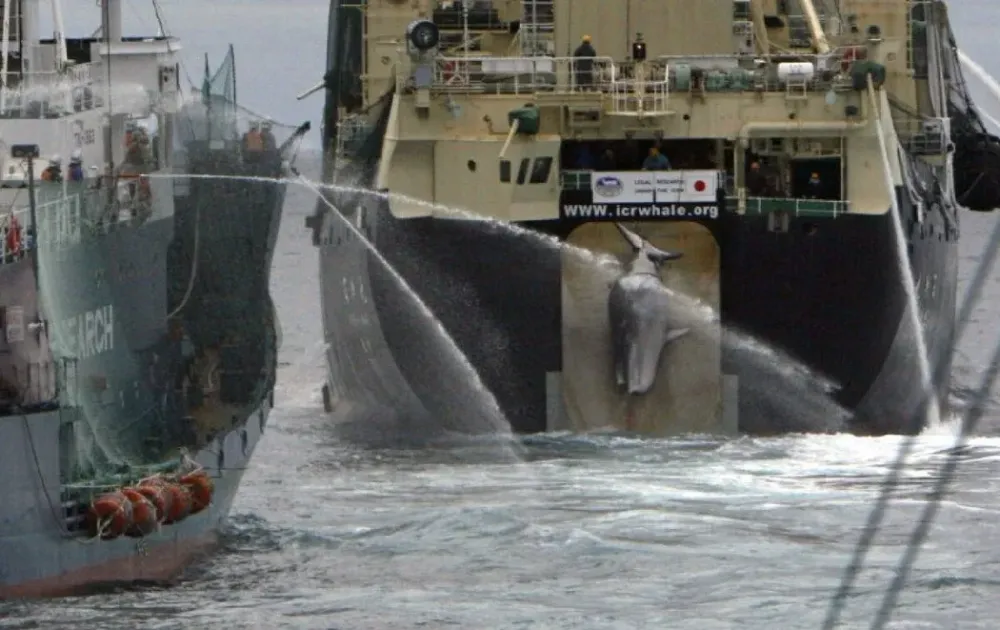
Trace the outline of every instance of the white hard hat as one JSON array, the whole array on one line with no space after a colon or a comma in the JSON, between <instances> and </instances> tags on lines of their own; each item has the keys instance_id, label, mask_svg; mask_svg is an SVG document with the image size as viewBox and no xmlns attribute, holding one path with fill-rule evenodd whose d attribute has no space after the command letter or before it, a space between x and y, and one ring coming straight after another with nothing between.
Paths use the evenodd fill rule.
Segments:
<instances>
[{"instance_id":1,"label":"white hard hat","mask_svg":"<svg viewBox=\"0 0 1000 630\"><path fill-rule=\"evenodd\" d=\"M82 160L82 149L78 148L77 148L72 151L71 156L71 160L73 160L77 161Z\"/></svg>"},{"instance_id":2,"label":"white hard hat","mask_svg":"<svg viewBox=\"0 0 1000 630\"><path fill-rule=\"evenodd\" d=\"M54 155L50 158L50 164L57 165L61 164L61 157L58 154Z\"/></svg>"}]
</instances>

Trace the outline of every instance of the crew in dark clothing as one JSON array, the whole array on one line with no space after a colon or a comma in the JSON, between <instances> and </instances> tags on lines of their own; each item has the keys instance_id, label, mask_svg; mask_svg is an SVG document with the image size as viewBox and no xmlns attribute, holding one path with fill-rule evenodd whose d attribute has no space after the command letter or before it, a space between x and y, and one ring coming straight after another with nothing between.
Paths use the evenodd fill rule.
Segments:
<instances>
[{"instance_id":1,"label":"crew in dark clothing","mask_svg":"<svg viewBox=\"0 0 1000 630\"><path fill-rule=\"evenodd\" d=\"M816 199L820 199L824 198L823 189L823 185L819 175L817 172L812 172L807 184L807 198Z\"/></svg>"},{"instance_id":2,"label":"crew in dark clothing","mask_svg":"<svg viewBox=\"0 0 1000 630\"><path fill-rule=\"evenodd\" d=\"M597 162L597 171L613 171L617 169L617 163L614 152L610 148L606 148L602 153Z\"/></svg>"},{"instance_id":3,"label":"crew in dark clothing","mask_svg":"<svg viewBox=\"0 0 1000 630\"><path fill-rule=\"evenodd\" d=\"M580 170L594 170L595 166L595 160L592 152L589 146L583 143L578 149L575 158L576 164L576 168Z\"/></svg>"},{"instance_id":4,"label":"crew in dark clothing","mask_svg":"<svg viewBox=\"0 0 1000 630\"><path fill-rule=\"evenodd\" d=\"M596 55L596 51L591 42L591 37L588 35L584 35L581 43L573 53L575 69L576 83L577 89L590 89L593 85L593 60Z\"/></svg>"},{"instance_id":5,"label":"crew in dark clothing","mask_svg":"<svg viewBox=\"0 0 1000 630\"><path fill-rule=\"evenodd\" d=\"M82 165L82 152L78 149L76 149L71 156L68 169L69 180L73 182L82 182L84 179L84 171Z\"/></svg>"},{"instance_id":6,"label":"crew in dark clothing","mask_svg":"<svg viewBox=\"0 0 1000 630\"><path fill-rule=\"evenodd\" d=\"M750 169L747 178L747 186L748 191L751 196L765 196L765 192L767 187L767 182L765 177L761 170L760 162L755 161L750 164Z\"/></svg>"},{"instance_id":7,"label":"crew in dark clothing","mask_svg":"<svg viewBox=\"0 0 1000 630\"><path fill-rule=\"evenodd\" d=\"M669 160L661 153L657 147L653 147L649 149L649 154L642 164L642 170L670 170L671 166Z\"/></svg>"},{"instance_id":8,"label":"crew in dark clothing","mask_svg":"<svg viewBox=\"0 0 1000 630\"><path fill-rule=\"evenodd\" d=\"M274 153L278 149L275 137L272 131L272 122L266 121L262 124L260 133L263 145L263 151L266 153Z\"/></svg>"}]
</instances>

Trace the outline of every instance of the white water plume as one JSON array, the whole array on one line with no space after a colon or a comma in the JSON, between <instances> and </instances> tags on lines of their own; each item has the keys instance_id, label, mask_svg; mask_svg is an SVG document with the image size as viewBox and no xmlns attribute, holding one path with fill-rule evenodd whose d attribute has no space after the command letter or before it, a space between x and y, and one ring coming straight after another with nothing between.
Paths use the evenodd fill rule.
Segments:
<instances>
[{"instance_id":1,"label":"white water plume","mask_svg":"<svg viewBox=\"0 0 1000 630\"><path fill-rule=\"evenodd\" d=\"M908 244L901 220L901 210L899 206L895 183L891 170L886 138L886 131L880 116L881 111L870 75L868 81L868 88L881 156L884 180L891 202L890 212L892 221L899 273L902 279L907 302L906 315L912 330L921 382L921 388L926 395L927 408L922 428L940 424L940 407L934 384L928 351L921 321L915 281L908 250Z\"/></svg>"},{"instance_id":2,"label":"white water plume","mask_svg":"<svg viewBox=\"0 0 1000 630\"><path fill-rule=\"evenodd\" d=\"M352 222L342 215L335 205L326 198L320 188L305 178L301 177L296 180L288 180L305 187L315 193L319 199L331 209L336 217L360 240L379 263L392 277L420 312L421 316L433 326L435 333L444 344L453 359L461 368L471 383L473 391L478 399L475 403L480 406L488 421L492 422L491 431L492 435L511 436L510 425L494 396L482 380L475 368L470 362L434 313L393 266Z\"/></svg>"},{"instance_id":3,"label":"white water plume","mask_svg":"<svg viewBox=\"0 0 1000 630\"><path fill-rule=\"evenodd\" d=\"M840 386L779 349L732 326L717 329L709 324L719 323L720 315L712 306L680 292L665 287L676 307L677 316L702 334L711 335L715 341L732 352L742 369L744 386L750 389L766 409L766 426L759 428L764 432L826 432L843 430L850 414L830 397ZM322 191L400 201L426 208L437 214L452 216L462 220L478 221L491 229L513 237L527 239L541 247L570 253L609 281L620 275L623 265L617 257L576 246L549 235L462 209L426 201L396 193L371 190L363 187L320 183L304 179L224 176L203 174L178 174L167 177L190 177L194 179L236 179L301 185L313 191L378 258L382 266L390 272L397 283L411 294L422 314L441 326L431 311L398 273L352 223L341 215L332 202L322 195ZM477 378L476 386L485 388L474 369L442 326L438 333L446 338L463 367Z\"/></svg>"}]
</instances>

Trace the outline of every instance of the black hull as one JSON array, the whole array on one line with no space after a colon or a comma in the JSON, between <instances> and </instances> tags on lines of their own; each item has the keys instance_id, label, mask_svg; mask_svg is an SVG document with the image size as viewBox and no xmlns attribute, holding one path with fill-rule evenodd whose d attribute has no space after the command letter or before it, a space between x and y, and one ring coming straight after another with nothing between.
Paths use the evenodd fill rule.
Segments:
<instances>
[{"instance_id":1,"label":"black hull","mask_svg":"<svg viewBox=\"0 0 1000 630\"><path fill-rule=\"evenodd\" d=\"M892 210L879 216L850 214L829 218L789 217L787 232L770 231L767 217L723 212L717 220L698 222L718 248L718 315L723 326L751 336L787 355L822 377L794 383L764 357L751 357L741 344L723 344L717 372L735 377L739 430L755 434L808 430L849 430L863 434L914 433L922 429L927 415L926 377L916 350L914 316L922 322L930 364L930 380L943 415L946 411L955 320L958 232L957 208L941 181L946 171L911 157L902 168L917 188L896 191L905 246L918 296L915 315L908 307L906 274L901 271ZM564 261L559 252L482 223L430 218L395 220L383 199L338 193L330 198L375 246L440 321L496 398L516 432L548 431L555 409L553 377L567 370L566 315L563 311ZM319 249L324 331L329 350L325 403L350 425L379 425L382 417L401 433L422 433L429 427L462 430L489 425L488 419L469 419L476 394L465 373L407 292L335 212L321 202L311 223ZM340 112L360 114L349 80L360 54L353 8L331 3L324 138L328 152L323 172L328 182L336 179L335 171L352 184L371 184L380 155L391 93L363 112L371 129L360 138L336 136ZM581 223L566 220L535 223L526 227L566 240ZM833 384L833 423L814 411L830 397L816 391L822 379ZM355 164L334 164L341 144Z\"/></svg>"},{"instance_id":2,"label":"black hull","mask_svg":"<svg viewBox=\"0 0 1000 630\"><path fill-rule=\"evenodd\" d=\"M833 397L852 414L849 429L862 433L914 433L922 428L924 392L897 255L891 216L843 216L833 220L793 219L785 235L768 231L766 219L727 215L712 227L721 249L721 321L784 351L841 387ZM366 210L348 213L440 320L495 395L516 432L546 431L546 374L562 370L560 295L561 266L558 252L477 222L430 219L395 220L383 203L369 200ZM411 298L340 219L326 212L321 237L321 273L331 401L369 420L375 409L399 421L427 414L445 427L462 429L463 392L446 392L441 383L460 376L455 370ZM957 275L957 232L941 212L931 212L918 224L909 203L901 207L938 398L945 401L949 386ZM820 428L790 413L790 396L802 395L779 382L780 376L743 359L744 349L723 348L722 370L739 376L739 429L756 434ZM551 233L567 232L571 226L552 223Z\"/></svg>"}]
</instances>

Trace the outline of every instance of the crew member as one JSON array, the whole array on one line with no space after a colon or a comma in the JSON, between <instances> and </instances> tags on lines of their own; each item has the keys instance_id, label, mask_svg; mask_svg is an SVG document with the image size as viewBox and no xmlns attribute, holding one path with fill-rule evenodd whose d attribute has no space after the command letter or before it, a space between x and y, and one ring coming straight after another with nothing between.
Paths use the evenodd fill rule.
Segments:
<instances>
[{"instance_id":1,"label":"crew member","mask_svg":"<svg viewBox=\"0 0 1000 630\"><path fill-rule=\"evenodd\" d=\"M812 172L807 184L807 198L820 199L824 197L823 192L823 185L818 172Z\"/></svg>"},{"instance_id":2,"label":"crew member","mask_svg":"<svg viewBox=\"0 0 1000 630\"><path fill-rule=\"evenodd\" d=\"M578 89L590 89L593 84L593 60L596 56L596 51L591 42L591 37L588 35L584 35L580 44L573 53L574 60L576 81Z\"/></svg>"},{"instance_id":3,"label":"crew member","mask_svg":"<svg viewBox=\"0 0 1000 630\"><path fill-rule=\"evenodd\" d=\"M660 151L656 146L649 149L649 154L643 163L642 170L670 170L671 167L668 159Z\"/></svg>"},{"instance_id":4,"label":"crew member","mask_svg":"<svg viewBox=\"0 0 1000 630\"><path fill-rule=\"evenodd\" d=\"M611 148L605 148L598 160L597 165L597 171L614 171L617 167L617 162L615 154Z\"/></svg>"},{"instance_id":5,"label":"crew member","mask_svg":"<svg viewBox=\"0 0 1000 630\"><path fill-rule=\"evenodd\" d=\"M57 155L50 159L48 167L41 172L41 180L48 182L53 182L58 183L63 181L61 166L61 158Z\"/></svg>"},{"instance_id":6,"label":"crew member","mask_svg":"<svg viewBox=\"0 0 1000 630\"><path fill-rule=\"evenodd\" d=\"M82 165L82 153L79 149L75 149L71 156L68 168L68 177L71 182L82 182L84 179L84 171Z\"/></svg>"},{"instance_id":7,"label":"crew member","mask_svg":"<svg viewBox=\"0 0 1000 630\"><path fill-rule=\"evenodd\" d=\"M747 176L747 188L751 196L763 196L767 187L767 182L765 177L761 170L761 164L757 161L750 163L750 170Z\"/></svg>"},{"instance_id":8,"label":"crew member","mask_svg":"<svg viewBox=\"0 0 1000 630\"><path fill-rule=\"evenodd\" d=\"M278 149L275 137L272 131L272 124L270 121L266 121L262 124L260 133L264 152L271 153L277 152Z\"/></svg>"},{"instance_id":9,"label":"crew member","mask_svg":"<svg viewBox=\"0 0 1000 630\"><path fill-rule=\"evenodd\" d=\"M264 150L264 137L261 131L258 123L252 123L248 132L243 136L242 145L244 159L250 162L258 162Z\"/></svg>"}]
</instances>

